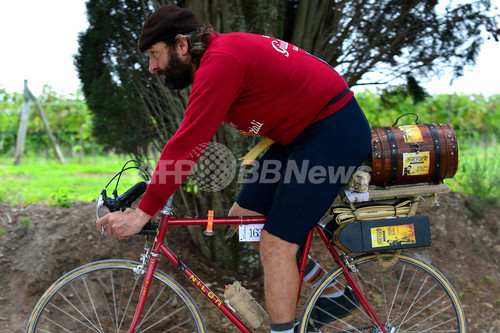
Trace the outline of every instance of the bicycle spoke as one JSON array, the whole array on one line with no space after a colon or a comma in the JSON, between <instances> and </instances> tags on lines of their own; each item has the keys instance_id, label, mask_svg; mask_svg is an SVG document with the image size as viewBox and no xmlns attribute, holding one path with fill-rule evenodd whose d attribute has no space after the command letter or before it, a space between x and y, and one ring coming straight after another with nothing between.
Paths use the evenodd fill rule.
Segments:
<instances>
[{"instance_id":1,"label":"bicycle spoke","mask_svg":"<svg viewBox=\"0 0 500 333\"><path fill-rule=\"evenodd\" d=\"M411 288L413 285L418 271L415 267L413 270L413 274L412 274L405 291L404 295L400 301L399 302L399 308L397 312L401 314L396 316L393 320L386 323L387 326L391 326L395 325L393 323L397 321L398 318L404 314L403 306L406 304L406 299L409 297ZM402 271L400 275L398 285L398 290L402 282L405 278L406 274L406 268L408 265L404 263L403 265L402 263ZM397 293L396 292L394 298L398 297L397 296ZM389 320L390 316L388 316L388 320Z\"/></svg>"},{"instance_id":2,"label":"bicycle spoke","mask_svg":"<svg viewBox=\"0 0 500 333\"><path fill-rule=\"evenodd\" d=\"M393 265L386 267L381 266L379 259L384 261L392 258L392 253L382 254L378 256L371 254L363 255L353 260L352 264L356 266L357 270L351 273L354 280L385 329L389 333L410 333L465 332L463 322L463 313L456 294L447 281L430 265L414 257L405 254L401 254L398 261ZM325 307L324 312L314 307L329 284L336 280L343 285L347 285L342 269L338 267L330 273L324 279L304 307L305 311L301 319L300 332L305 332L308 324L316 324L315 328L323 332L347 333L354 332L372 333L381 331L366 312L361 308L353 313L347 314L342 319L332 320L336 317L326 315L326 302L321 302ZM334 320L328 323L308 322L313 313L316 318L324 318L323 321ZM338 312L340 308L331 307L332 314Z\"/></svg>"},{"instance_id":3,"label":"bicycle spoke","mask_svg":"<svg viewBox=\"0 0 500 333\"><path fill-rule=\"evenodd\" d=\"M413 307L417 302L415 300L418 296L425 283L425 279L423 284L421 285L419 290L415 296L413 296L413 300L411 300L411 303L406 310L403 310L403 306L407 305L406 304L406 298L408 297L411 290L414 284L415 279L417 271L415 269L408 285L404 296L400 303L400 314L393 318L393 320L389 323L390 327L395 325L394 323L399 320L402 316L404 316L401 322L400 327L406 320L406 318L411 311L412 311Z\"/></svg>"},{"instance_id":4,"label":"bicycle spoke","mask_svg":"<svg viewBox=\"0 0 500 333\"><path fill-rule=\"evenodd\" d=\"M124 298L124 297L125 279L126 272L124 271L120 277L120 284L119 282L120 287L120 291L117 297L118 297L118 307L116 311L117 315L117 323L120 322L118 325L118 331L120 330L123 324L123 318L120 319L120 309L122 309L122 301ZM113 272L110 273L113 274Z\"/></svg>"},{"instance_id":5,"label":"bicycle spoke","mask_svg":"<svg viewBox=\"0 0 500 333\"><path fill-rule=\"evenodd\" d=\"M52 321L49 317L47 320L59 328L65 330L63 331L71 333L71 331L67 329L58 323L54 321Z\"/></svg>"},{"instance_id":6,"label":"bicycle spoke","mask_svg":"<svg viewBox=\"0 0 500 333\"><path fill-rule=\"evenodd\" d=\"M397 296L398 296L400 287L401 287L401 281L402 281L405 274L406 269L406 265L403 265L396 288L393 298L392 298L390 310L388 312L387 317L385 323L385 325L390 325L389 320L390 320L394 305L395 305ZM401 302L401 306L404 302L408 293L408 288ZM410 284L411 286L411 281Z\"/></svg>"},{"instance_id":7,"label":"bicycle spoke","mask_svg":"<svg viewBox=\"0 0 500 333\"><path fill-rule=\"evenodd\" d=\"M89 317L82 313L63 293L61 293L60 297L69 305L81 316L92 326L90 326L80 320L74 316L65 311L61 308L56 305L51 303L50 306L54 308L60 312L71 318L77 322L80 323L86 327L96 332L100 332L98 328L89 318Z\"/></svg>"},{"instance_id":8,"label":"bicycle spoke","mask_svg":"<svg viewBox=\"0 0 500 333\"><path fill-rule=\"evenodd\" d=\"M162 296L165 289L164 285L162 288L157 294L155 298L149 307L149 308L145 314L143 314L141 322L137 325L136 329L139 329L145 321L146 322L151 317L162 310L165 307L175 298L172 297L168 299L168 300L158 307L157 308L156 305L160 297ZM155 311L151 312L155 307L156 307Z\"/></svg>"},{"instance_id":9,"label":"bicycle spoke","mask_svg":"<svg viewBox=\"0 0 500 333\"><path fill-rule=\"evenodd\" d=\"M134 280L134 283L131 290L125 307L123 313L122 319L120 325L121 328L122 326L128 312L128 310L132 301L132 298L136 289L138 282L137 284L137 280Z\"/></svg>"},{"instance_id":10,"label":"bicycle spoke","mask_svg":"<svg viewBox=\"0 0 500 333\"><path fill-rule=\"evenodd\" d=\"M444 294L440 296L437 298L434 297L432 302L428 303L425 305L426 302L422 299L426 296L439 285L435 284L422 295L418 297L427 281L427 279L425 279L417 295L415 295L416 300L414 299L412 303L404 314L405 314L405 317L401 322L399 326L401 326L406 323L411 321L412 319L432 306L432 305L445 296ZM423 307L408 318L407 317L408 315L413 309L418 304L424 304Z\"/></svg>"},{"instance_id":11,"label":"bicycle spoke","mask_svg":"<svg viewBox=\"0 0 500 333\"><path fill-rule=\"evenodd\" d=\"M71 315L65 311L55 305L52 305L53 309L54 308L68 317L79 323L95 332L101 332L95 326L93 327L89 326L77 318ZM52 322L52 323L61 328L64 328L58 323L49 318L47 318L47 320ZM66 329L65 329L66 331L70 332L72 332Z\"/></svg>"},{"instance_id":12,"label":"bicycle spoke","mask_svg":"<svg viewBox=\"0 0 500 333\"><path fill-rule=\"evenodd\" d=\"M97 278L97 282L100 289L100 294L102 297L103 301L105 305L105 309L107 310L108 316L112 323L112 326L114 323L116 327L116 322L113 322L113 316L112 311L109 304L107 294L111 293L112 295L112 291L108 288L107 287L107 280L103 282L103 276L102 278L101 276ZM110 282L112 281L112 272L110 272L111 277Z\"/></svg>"},{"instance_id":13,"label":"bicycle spoke","mask_svg":"<svg viewBox=\"0 0 500 333\"><path fill-rule=\"evenodd\" d=\"M86 265L72 271L59 279L54 284L40 300L30 318L27 332L32 333L39 332L52 333L67 332L118 333L127 332L132 322L139 298L141 281L134 279L134 270L140 263L123 260L107 260ZM153 280L150 286L150 297L146 301L140 323L134 331L147 333L166 332L187 333L206 332L199 312L193 300L181 286L170 277L162 272L156 271L153 275Z\"/></svg>"},{"instance_id":14,"label":"bicycle spoke","mask_svg":"<svg viewBox=\"0 0 500 333\"><path fill-rule=\"evenodd\" d=\"M181 307L176 310L163 317L163 318L154 323L142 331L141 332L141 333L145 332L150 329L157 326L158 325L164 321L170 318L179 312L185 309L185 306ZM175 326L178 327L180 326Z\"/></svg>"},{"instance_id":15,"label":"bicycle spoke","mask_svg":"<svg viewBox=\"0 0 500 333\"><path fill-rule=\"evenodd\" d=\"M83 281L87 295L91 304L96 319L99 325L100 329L100 331L103 331L103 329L100 321L99 314L98 314L95 306L93 297L92 296L88 287L87 281L88 280L84 278Z\"/></svg>"},{"instance_id":16,"label":"bicycle spoke","mask_svg":"<svg viewBox=\"0 0 500 333\"><path fill-rule=\"evenodd\" d=\"M86 307L86 303L82 298L80 294L76 289L76 285L75 284L71 284L70 286L74 295L76 296L81 306L82 306L86 313L86 315L81 311L79 309L76 305L72 305L71 301L70 303L75 310L80 313L83 318L88 321L90 325L91 325L97 329L97 327L93 321L92 316L87 306ZM68 301L69 303L69 298Z\"/></svg>"},{"instance_id":17,"label":"bicycle spoke","mask_svg":"<svg viewBox=\"0 0 500 333\"><path fill-rule=\"evenodd\" d=\"M175 300L175 296L172 296L169 300L165 302L153 312L149 315L151 316L145 316L143 320L143 322L147 322L146 321L151 319L152 321L152 317L158 314L161 314L164 308L166 308L170 306ZM169 316L170 318L170 315L167 315L167 318L164 319L168 319ZM138 329L139 327L141 325L138 325ZM142 323L141 324L142 326Z\"/></svg>"},{"instance_id":18,"label":"bicycle spoke","mask_svg":"<svg viewBox=\"0 0 500 333\"><path fill-rule=\"evenodd\" d=\"M361 291L365 296L366 297L365 291L363 290L368 289L365 285L369 285L372 287L378 288L379 287L369 281L369 279L364 279L364 275L362 272L358 271L353 277L355 278L357 284ZM355 311L352 315L358 317L359 321L364 323L365 325L373 323L372 322L372 320L368 315L363 309L361 306L360 311ZM378 289L380 293L384 294L383 293L382 289ZM381 277L380 280L383 281L383 277ZM367 299L368 303L369 302L371 301Z\"/></svg>"},{"instance_id":19,"label":"bicycle spoke","mask_svg":"<svg viewBox=\"0 0 500 333\"><path fill-rule=\"evenodd\" d=\"M431 320L436 316L443 313L445 311L450 309L452 305L448 305L448 306L435 313L423 320L417 323L410 327L410 329L423 323ZM446 324L446 322L442 322L438 324L433 327L437 327ZM428 305L431 306L434 302L430 304ZM426 329L427 332L430 329ZM440 298L442 298L441 296ZM416 313L415 315L417 315Z\"/></svg>"},{"instance_id":20,"label":"bicycle spoke","mask_svg":"<svg viewBox=\"0 0 500 333\"><path fill-rule=\"evenodd\" d=\"M162 332L162 333L175 332L175 330L176 330L181 327L190 322L192 320L186 319L185 321L181 322L177 325Z\"/></svg>"},{"instance_id":21,"label":"bicycle spoke","mask_svg":"<svg viewBox=\"0 0 500 333\"><path fill-rule=\"evenodd\" d=\"M110 270L109 277L110 279L112 296L114 313L114 320L117 333L118 332L120 328L118 324L118 308L116 303L116 299L115 288L113 272L111 271Z\"/></svg>"}]
</instances>

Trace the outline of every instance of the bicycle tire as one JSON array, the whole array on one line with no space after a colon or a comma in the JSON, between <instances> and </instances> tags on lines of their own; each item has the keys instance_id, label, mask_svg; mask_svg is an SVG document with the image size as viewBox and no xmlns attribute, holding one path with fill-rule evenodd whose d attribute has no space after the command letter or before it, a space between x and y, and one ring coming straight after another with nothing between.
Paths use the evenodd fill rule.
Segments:
<instances>
[{"instance_id":1,"label":"bicycle tire","mask_svg":"<svg viewBox=\"0 0 500 333\"><path fill-rule=\"evenodd\" d=\"M377 254L365 254L354 258L351 263L357 270L351 274L381 322L388 333L417 332L466 332L466 324L463 309L456 293L448 281L436 268L413 256L401 253L396 264L389 267L383 267L380 262L379 257L386 262L393 257L393 252ZM364 310L360 308L340 319L327 314L327 308L339 307L333 302L321 300L322 310L316 303L327 287L336 280L345 287L347 283L340 266L330 272L313 292L305 304L302 314L298 332L324 332L347 333L355 332L378 333L382 331L378 326L374 325ZM314 318L323 320L321 322L313 320Z\"/></svg>"},{"instance_id":2,"label":"bicycle tire","mask_svg":"<svg viewBox=\"0 0 500 333\"><path fill-rule=\"evenodd\" d=\"M30 333L39 332L127 332L132 321L142 287L143 275L136 280L134 270L140 263L124 260L105 260L87 264L68 272L51 285L38 301L29 319L26 331ZM159 270L155 270L148 297L139 322L134 332L207 332L200 311L189 294L173 278Z\"/></svg>"}]
</instances>

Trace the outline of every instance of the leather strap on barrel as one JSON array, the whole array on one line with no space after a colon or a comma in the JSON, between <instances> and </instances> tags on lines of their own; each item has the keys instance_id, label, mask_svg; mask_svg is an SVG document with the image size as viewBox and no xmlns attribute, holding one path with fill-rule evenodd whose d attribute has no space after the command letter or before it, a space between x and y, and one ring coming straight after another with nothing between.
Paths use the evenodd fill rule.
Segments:
<instances>
[{"instance_id":1,"label":"leather strap on barrel","mask_svg":"<svg viewBox=\"0 0 500 333\"><path fill-rule=\"evenodd\" d=\"M442 177L441 176L441 145L437 131L434 124L426 124L428 127L430 131L434 146L435 154L435 160L434 179L439 181Z\"/></svg>"},{"instance_id":2,"label":"leather strap on barrel","mask_svg":"<svg viewBox=\"0 0 500 333\"><path fill-rule=\"evenodd\" d=\"M390 181L388 181L392 184L396 180L398 164L398 150L396 140L393 131L394 130L390 127L385 127L384 129L387 135L390 146L390 162L391 160L390 167Z\"/></svg>"}]
</instances>

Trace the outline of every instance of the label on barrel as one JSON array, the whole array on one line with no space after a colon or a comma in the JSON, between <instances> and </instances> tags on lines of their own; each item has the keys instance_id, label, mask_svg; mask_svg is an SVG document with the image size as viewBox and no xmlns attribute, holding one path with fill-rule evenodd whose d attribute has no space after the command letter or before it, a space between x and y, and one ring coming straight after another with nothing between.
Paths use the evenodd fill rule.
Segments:
<instances>
[{"instance_id":1,"label":"label on barrel","mask_svg":"<svg viewBox=\"0 0 500 333\"><path fill-rule=\"evenodd\" d=\"M403 176L409 176L424 175L429 174L429 169L430 157L429 152L420 152L418 153L403 153Z\"/></svg>"},{"instance_id":2,"label":"label on barrel","mask_svg":"<svg viewBox=\"0 0 500 333\"><path fill-rule=\"evenodd\" d=\"M422 135L421 131L417 125L403 125L397 127L400 129L404 139L405 143L420 142L424 141Z\"/></svg>"}]
</instances>

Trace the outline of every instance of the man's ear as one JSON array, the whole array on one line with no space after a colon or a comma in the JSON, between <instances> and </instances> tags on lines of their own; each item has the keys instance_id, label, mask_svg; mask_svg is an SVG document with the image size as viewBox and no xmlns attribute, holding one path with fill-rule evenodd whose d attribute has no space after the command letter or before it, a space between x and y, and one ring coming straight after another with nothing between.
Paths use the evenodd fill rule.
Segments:
<instances>
[{"instance_id":1,"label":"man's ear","mask_svg":"<svg viewBox=\"0 0 500 333\"><path fill-rule=\"evenodd\" d=\"M189 45L187 39L184 35L180 34L179 33L176 37L176 42L175 46L177 53L178 51L180 55L185 56L188 54L189 49Z\"/></svg>"}]
</instances>

